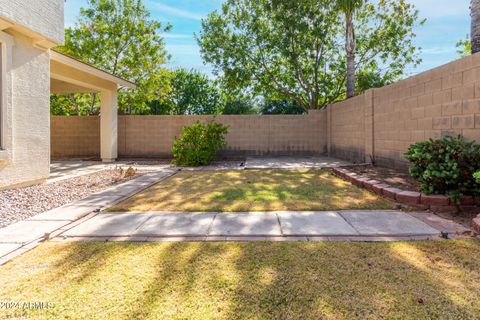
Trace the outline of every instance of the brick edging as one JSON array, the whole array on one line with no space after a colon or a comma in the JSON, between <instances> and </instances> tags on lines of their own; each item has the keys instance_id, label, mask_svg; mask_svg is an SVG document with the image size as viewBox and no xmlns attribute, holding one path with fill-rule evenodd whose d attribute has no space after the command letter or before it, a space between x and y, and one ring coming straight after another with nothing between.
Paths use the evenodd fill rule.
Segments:
<instances>
[{"instance_id":1,"label":"brick edging","mask_svg":"<svg viewBox=\"0 0 480 320\"><path fill-rule=\"evenodd\" d=\"M332 168L332 172L343 179L350 182L355 185L366 189L381 196L405 205L412 206L419 209L426 210L428 209L436 213L455 213L461 210L469 210L477 208L480 206L480 198L468 197L462 197L460 206L458 206L451 202L450 198L445 195L427 195L411 191L403 190L352 172L345 168ZM476 218L478 225L478 231L480 231L480 215Z\"/></svg>"},{"instance_id":2,"label":"brick edging","mask_svg":"<svg viewBox=\"0 0 480 320\"><path fill-rule=\"evenodd\" d=\"M473 228L475 232L480 233L480 214L478 215L477 216L477 217L473 219L472 224L472 228Z\"/></svg>"}]
</instances>

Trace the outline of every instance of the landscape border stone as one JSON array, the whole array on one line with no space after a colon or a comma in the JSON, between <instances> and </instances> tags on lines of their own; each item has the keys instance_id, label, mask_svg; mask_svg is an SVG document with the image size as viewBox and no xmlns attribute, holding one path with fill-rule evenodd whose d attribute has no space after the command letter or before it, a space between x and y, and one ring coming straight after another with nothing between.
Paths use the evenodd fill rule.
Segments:
<instances>
[{"instance_id":1,"label":"landscape border stone","mask_svg":"<svg viewBox=\"0 0 480 320\"><path fill-rule=\"evenodd\" d=\"M472 225L475 232L480 233L480 214L475 218L473 220Z\"/></svg>"},{"instance_id":2,"label":"landscape border stone","mask_svg":"<svg viewBox=\"0 0 480 320\"><path fill-rule=\"evenodd\" d=\"M397 188L384 183L372 184L371 183L376 180L370 180L369 178L350 171L344 167L340 167L336 168L331 168L332 172L339 177L359 187L362 187L371 191L376 194L390 199L402 204L415 207L416 209L429 210L436 213L455 213L461 210L471 210L480 207L480 197L469 197L471 196L462 197L458 206L453 204L447 195L427 195ZM480 214L474 221L474 227L477 222L477 227L476 231L480 233Z\"/></svg>"}]
</instances>

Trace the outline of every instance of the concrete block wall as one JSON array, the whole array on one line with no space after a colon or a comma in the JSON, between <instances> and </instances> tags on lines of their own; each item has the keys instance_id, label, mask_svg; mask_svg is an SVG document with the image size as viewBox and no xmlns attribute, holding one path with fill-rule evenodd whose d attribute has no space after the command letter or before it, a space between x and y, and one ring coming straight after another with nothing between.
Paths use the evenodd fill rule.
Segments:
<instances>
[{"instance_id":1,"label":"concrete block wall","mask_svg":"<svg viewBox=\"0 0 480 320\"><path fill-rule=\"evenodd\" d=\"M51 118L51 156L53 159L66 158L100 158L100 117L95 116L81 117L53 116Z\"/></svg>"},{"instance_id":2,"label":"concrete block wall","mask_svg":"<svg viewBox=\"0 0 480 320\"><path fill-rule=\"evenodd\" d=\"M328 108L327 111L329 124L328 128L328 149L331 156L357 162L363 163L365 159L365 122L364 117L365 107L365 98L363 95L340 102Z\"/></svg>"},{"instance_id":3,"label":"concrete block wall","mask_svg":"<svg viewBox=\"0 0 480 320\"><path fill-rule=\"evenodd\" d=\"M332 156L360 163L375 161L378 165L406 170L408 164L404 158L404 154L412 143L448 135L461 135L480 143L480 53L450 63L382 88L370 90L359 96L328 106L326 110L312 111L307 115L273 116L241 115L217 116L216 120L230 126L230 132L227 138L228 147L224 155L308 155L328 153ZM119 116L118 133L119 157L170 157L172 144L175 137L180 135L182 127L195 121L213 119L213 116ZM92 134L99 131L95 124L73 117L63 133L57 134L55 116L52 121L52 153L53 157L78 156L96 156L99 152L96 138ZM92 125L84 131L80 127Z\"/></svg>"},{"instance_id":4,"label":"concrete block wall","mask_svg":"<svg viewBox=\"0 0 480 320\"><path fill-rule=\"evenodd\" d=\"M366 163L373 157L379 165L406 170L408 164L404 158L404 154L412 143L432 138L436 139L446 135L462 135L469 139L480 142L480 53L450 63L382 88L371 90L360 96L329 106L329 113L333 115L332 124L332 137L328 139L332 146L332 155L349 160L358 160L358 156L362 151L362 142L357 140L348 143L348 137L360 136L361 123L364 123L364 151ZM340 123L344 123L341 131L334 128ZM335 152L338 148L345 148L349 151ZM334 119L340 115L341 119Z\"/></svg>"},{"instance_id":5,"label":"concrete block wall","mask_svg":"<svg viewBox=\"0 0 480 320\"><path fill-rule=\"evenodd\" d=\"M327 153L326 111L312 111L307 115L281 115L269 116L247 115L203 116L119 116L118 123L118 151L119 157L161 157L168 158L172 156L171 151L174 139L181 134L181 130L183 126L191 125L195 120L206 121L214 119L230 127L227 137L227 148L222 153L226 156L269 155L318 155ZM83 157L98 157L100 153L100 125L98 117L52 117L51 130L52 158Z\"/></svg>"},{"instance_id":6,"label":"concrete block wall","mask_svg":"<svg viewBox=\"0 0 480 320\"><path fill-rule=\"evenodd\" d=\"M259 155L272 154L280 155L285 154L326 154L326 113L315 111L308 115L276 116L238 115L212 116L120 116L118 129L119 141L119 157L172 157L171 151L174 139L181 135L181 130L183 126L191 125L196 120L204 121L215 120L229 126L229 132L226 138L227 142L227 149L223 151L223 155L232 156Z\"/></svg>"}]
</instances>

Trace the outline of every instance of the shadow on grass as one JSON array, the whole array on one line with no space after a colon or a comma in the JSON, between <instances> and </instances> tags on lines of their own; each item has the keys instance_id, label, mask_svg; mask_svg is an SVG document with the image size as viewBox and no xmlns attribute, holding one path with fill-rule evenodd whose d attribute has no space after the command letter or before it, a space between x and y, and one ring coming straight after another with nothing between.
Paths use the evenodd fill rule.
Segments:
<instances>
[{"instance_id":1,"label":"shadow on grass","mask_svg":"<svg viewBox=\"0 0 480 320\"><path fill-rule=\"evenodd\" d=\"M445 255L445 251L436 247L435 242L418 244L413 243L393 244L310 244L296 245L282 244L274 246L261 246L252 250L252 245L245 245L235 264L243 285L238 287L232 299L231 307L225 319L235 318L244 319L258 318L263 319L321 319L325 318L342 319L392 318L431 319L443 318L474 319L478 316L480 309L480 302L478 298L480 283L471 280L480 277L480 261L471 261L470 253L480 257L480 243L459 243L456 248L464 252L451 252ZM265 270L270 274L269 281L261 281Z\"/></svg>"},{"instance_id":2,"label":"shadow on grass","mask_svg":"<svg viewBox=\"0 0 480 320\"><path fill-rule=\"evenodd\" d=\"M18 294L41 294L63 306L44 318L61 317L117 319L377 319L391 318L412 319L475 319L480 313L480 241L432 242L362 244L348 243L175 243L149 244L88 242L55 245L48 244L43 248L44 257L35 256L35 251L0 269L0 275L8 280L0 295L2 299L19 300ZM15 278L15 274L42 261L50 262L48 269ZM18 288L28 289L35 288L33 292L19 292Z\"/></svg>"}]
</instances>

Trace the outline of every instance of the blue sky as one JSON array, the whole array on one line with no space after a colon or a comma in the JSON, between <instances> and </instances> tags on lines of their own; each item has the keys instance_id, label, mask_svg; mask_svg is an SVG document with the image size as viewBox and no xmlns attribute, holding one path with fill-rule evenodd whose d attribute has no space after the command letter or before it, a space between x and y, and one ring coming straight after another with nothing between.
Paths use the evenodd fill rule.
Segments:
<instances>
[{"instance_id":1,"label":"blue sky","mask_svg":"<svg viewBox=\"0 0 480 320\"><path fill-rule=\"evenodd\" d=\"M422 53L423 63L416 69L408 71L409 75L433 68L453 60L457 57L455 45L458 40L466 37L470 28L469 5L470 0L409 0L419 8L421 18L427 18L427 22L424 26L417 29L417 45L422 47ZM184 67L188 69L196 69L206 73L210 73L211 68L204 65L200 57L199 50L193 35L200 30L201 18L206 16L210 12L221 7L222 0L143 0L153 17L163 22L170 22L173 26L172 32L165 35L168 50L172 57L168 67L173 68ZM67 0L65 7L65 23L67 27L74 24L75 18L79 12L80 7L85 6L86 0Z\"/></svg>"}]
</instances>

